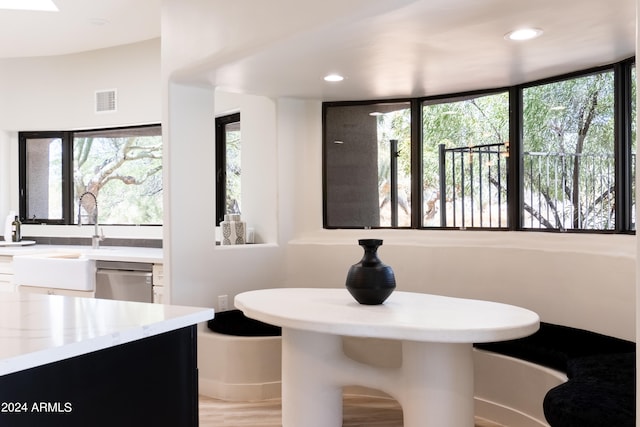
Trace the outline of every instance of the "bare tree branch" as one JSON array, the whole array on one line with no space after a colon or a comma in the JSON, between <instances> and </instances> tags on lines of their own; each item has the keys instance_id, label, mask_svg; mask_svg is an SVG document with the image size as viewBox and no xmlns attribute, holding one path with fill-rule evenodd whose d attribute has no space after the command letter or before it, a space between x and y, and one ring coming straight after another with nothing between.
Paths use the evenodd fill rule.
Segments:
<instances>
[{"instance_id":1,"label":"bare tree branch","mask_svg":"<svg viewBox=\"0 0 640 427\"><path fill-rule=\"evenodd\" d=\"M110 181L114 180L118 180L128 185L139 185L143 183L152 176L163 168L160 166L156 167L148 170L144 176L139 178L134 177L129 175L124 175L112 174L110 175L102 181L102 185L103 185Z\"/></svg>"}]
</instances>

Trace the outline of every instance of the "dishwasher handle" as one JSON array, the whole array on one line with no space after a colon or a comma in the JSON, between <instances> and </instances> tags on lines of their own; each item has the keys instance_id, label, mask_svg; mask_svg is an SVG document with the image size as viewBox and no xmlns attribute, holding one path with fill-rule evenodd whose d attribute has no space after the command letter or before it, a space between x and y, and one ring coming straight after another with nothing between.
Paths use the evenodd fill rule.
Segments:
<instances>
[{"instance_id":1,"label":"dishwasher handle","mask_svg":"<svg viewBox=\"0 0 640 427\"><path fill-rule=\"evenodd\" d=\"M97 275L102 276L107 275L115 279L122 278L127 278L135 280L145 279L146 283L152 283L153 276L151 272L127 270L98 269L96 272Z\"/></svg>"},{"instance_id":2,"label":"dishwasher handle","mask_svg":"<svg viewBox=\"0 0 640 427\"><path fill-rule=\"evenodd\" d=\"M153 264L147 263L134 262L116 261L107 261L97 260L96 263L96 268L99 270L120 271L124 271L147 272L151 273L153 268Z\"/></svg>"}]
</instances>

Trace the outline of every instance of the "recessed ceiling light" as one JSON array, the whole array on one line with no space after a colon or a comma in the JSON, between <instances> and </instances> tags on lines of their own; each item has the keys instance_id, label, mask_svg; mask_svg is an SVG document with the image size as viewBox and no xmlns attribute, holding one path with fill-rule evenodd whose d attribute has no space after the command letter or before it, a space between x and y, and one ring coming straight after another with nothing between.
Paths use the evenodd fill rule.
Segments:
<instances>
[{"instance_id":1,"label":"recessed ceiling light","mask_svg":"<svg viewBox=\"0 0 640 427\"><path fill-rule=\"evenodd\" d=\"M324 77L325 82L326 81L329 82L339 82L345 79L344 78L344 77L340 75L336 74L330 74Z\"/></svg>"},{"instance_id":2,"label":"recessed ceiling light","mask_svg":"<svg viewBox=\"0 0 640 427\"><path fill-rule=\"evenodd\" d=\"M57 7L53 2L53 0L0 0L0 9L20 10L43 11L59 11Z\"/></svg>"},{"instance_id":3,"label":"recessed ceiling light","mask_svg":"<svg viewBox=\"0 0 640 427\"><path fill-rule=\"evenodd\" d=\"M543 34L543 30L536 28L523 28L521 29L515 30L506 34L504 39L518 41L530 40L538 37Z\"/></svg>"}]
</instances>

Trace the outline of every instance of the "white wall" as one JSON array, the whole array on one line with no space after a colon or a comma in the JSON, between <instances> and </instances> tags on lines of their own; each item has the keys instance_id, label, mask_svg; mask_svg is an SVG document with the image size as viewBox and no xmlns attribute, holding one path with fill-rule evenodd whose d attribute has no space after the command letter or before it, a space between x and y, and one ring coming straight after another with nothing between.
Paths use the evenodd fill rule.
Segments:
<instances>
[{"instance_id":1,"label":"white wall","mask_svg":"<svg viewBox=\"0 0 640 427\"><path fill-rule=\"evenodd\" d=\"M290 242L287 276L287 286L343 287L349 267L362 257L362 250L357 243L358 238L381 238L385 241L379 250L380 259L394 269L398 290L496 301L526 307L538 313L543 321L583 328L635 341L635 253L633 236L606 236L610 244L595 236L568 236L564 234L547 234L538 238L533 233L466 231L429 231L353 230L349 231L321 231L307 234Z\"/></svg>"},{"instance_id":2,"label":"white wall","mask_svg":"<svg viewBox=\"0 0 640 427\"><path fill-rule=\"evenodd\" d=\"M154 40L128 45L69 55L45 57L5 59L0 60L0 129L8 131L65 130L121 126L133 124L158 123L161 118L160 53L160 40ZM96 114L94 106L95 90L118 89L118 112Z\"/></svg>"},{"instance_id":3,"label":"white wall","mask_svg":"<svg viewBox=\"0 0 640 427\"><path fill-rule=\"evenodd\" d=\"M9 210L18 211L18 160L17 135L18 131L68 130L113 127L161 122L160 39L156 39L133 44L69 55L45 57L0 59L0 217L4 217ZM31 236L89 236L93 232L87 228L24 225L23 234ZM162 227L105 227L106 237L162 238ZM118 108L116 112L104 113L95 113L95 90L116 89L118 94Z\"/></svg>"}]
</instances>

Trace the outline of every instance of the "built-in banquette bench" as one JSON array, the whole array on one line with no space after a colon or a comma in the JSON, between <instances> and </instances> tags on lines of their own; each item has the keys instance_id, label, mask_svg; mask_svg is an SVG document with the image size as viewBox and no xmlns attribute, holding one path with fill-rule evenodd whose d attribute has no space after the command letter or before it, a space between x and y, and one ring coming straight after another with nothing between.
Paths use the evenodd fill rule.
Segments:
<instances>
[{"instance_id":1,"label":"built-in banquette bench","mask_svg":"<svg viewBox=\"0 0 640 427\"><path fill-rule=\"evenodd\" d=\"M625 340L581 329L541 322L539 331L528 337L504 342L476 344L474 357L476 377L476 413L483 417L518 427L548 425L554 427L597 427L613 425L623 427L635 425L635 343ZM219 313L199 334L199 347L202 351L200 371L201 393L225 400L260 400L280 396L280 328L247 318L238 309ZM345 352L352 358L374 364L392 366L398 363L401 356L393 342L381 340L345 338ZM355 387L345 391L350 393L379 395L374 391Z\"/></svg>"},{"instance_id":2,"label":"built-in banquette bench","mask_svg":"<svg viewBox=\"0 0 640 427\"><path fill-rule=\"evenodd\" d=\"M503 354L566 373L568 381L551 388L544 397L543 407L546 420L553 427L600 427L604 426L631 427L635 425L635 343L585 330L542 322L539 331L528 337L505 342L476 344L477 349Z\"/></svg>"},{"instance_id":3,"label":"built-in banquette bench","mask_svg":"<svg viewBox=\"0 0 640 427\"><path fill-rule=\"evenodd\" d=\"M202 395L227 401L255 401L281 397L281 328L245 317L242 312L236 309L216 313L214 318L206 323L199 325L198 336L199 391Z\"/></svg>"}]
</instances>

